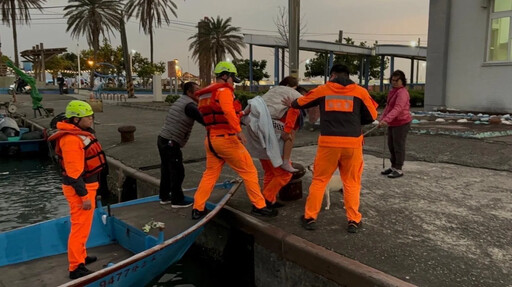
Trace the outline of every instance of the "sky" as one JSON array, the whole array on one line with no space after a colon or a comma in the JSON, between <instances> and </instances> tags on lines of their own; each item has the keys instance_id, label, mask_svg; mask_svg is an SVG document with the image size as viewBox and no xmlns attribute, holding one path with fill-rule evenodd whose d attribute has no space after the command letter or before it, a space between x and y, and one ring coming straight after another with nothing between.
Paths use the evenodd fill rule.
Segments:
<instances>
[{"instance_id":1,"label":"sky","mask_svg":"<svg viewBox=\"0 0 512 287\"><path fill-rule=\"evenodd\" d=\"M380 44L400 44L407 45L419 38L422 46L427 45L428 19L429 0L361 0L357 1L339 0L302 0L300 6L301 13L302 39L332 41L337 40L339 30L343 30L344 37L351 37L357 43L364 41L371 43L377 40ZM155 61L167 61L178 59L184 72L198 73L198 67L188 48L191 41L187 39L197 32L196 23L204 17L232 18L232 25L241 28L241 32L247 34L277 35L277 27L275 23L278 16L280 7L286 8L289 0L224 0L220 1L176 0L178 18L171 17L172 24L155 29L154 48ZM32 10L32 21L30 25L18 25L18 51L27 50L40 43L44 43L45 48L68 48L68 52L77 53L78 49L89 49L85 38L74 39L66 31L67 26L62 6L67 5L68 0L47 0L42 12ZM133 18L127 24L128 44L130 50L135 50L148 58L150 57L150 38L140 30L138 20ZM4 54L13 59L13 50L12 29L2 23L0 30L1 49ZM273 49L254 46L253 55L255 60L267 59L267 71L273 79ZM304 76L304 63L315 55L310 52L300 52L299 56L300 68L299 75ZM397 60L395 67L408 71L410 64L408 60ZM109 37L112 46L120 45L120 34ZM420 65L420 81L424 78L425 66ZM243 51L242 58L249 58L248 46Z\"/></svg>"}]
</instances>

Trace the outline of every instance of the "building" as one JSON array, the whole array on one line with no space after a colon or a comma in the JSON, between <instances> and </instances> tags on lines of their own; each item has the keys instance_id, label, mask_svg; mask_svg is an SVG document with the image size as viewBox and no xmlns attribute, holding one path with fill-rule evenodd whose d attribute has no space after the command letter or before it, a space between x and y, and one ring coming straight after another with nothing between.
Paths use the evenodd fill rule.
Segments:
<instances>
[{"instance_id":1,"label":"building","mask_svg":"<svg viewBox=\"0 0 512 287\"><path fill-rule=\"evenodd\" d=\"M512 0L430 0L429 16L427 81L425 99L425 108L432 110L443 108L454 109L464 111L478 111L494 113L512 113L512 31L511 27L512 9Z\"/></svg>"}]
</instances>

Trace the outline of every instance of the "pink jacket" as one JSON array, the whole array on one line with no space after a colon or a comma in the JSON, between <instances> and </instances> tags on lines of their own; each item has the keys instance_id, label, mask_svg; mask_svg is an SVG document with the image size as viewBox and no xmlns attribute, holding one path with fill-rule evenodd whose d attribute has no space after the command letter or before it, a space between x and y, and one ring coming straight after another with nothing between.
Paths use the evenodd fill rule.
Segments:
<instances>
[{"instance_id":1,"label":"pink jacket","mask_svg":"<svg viewBox=\"0 0 512 287\"><path fill-rule=\"evenodd\" d=\"M390 126L400 126L408 123L412 121L412 117L410 113L410 97L408 91L404 86L400 88L393 88L389 93L387 97L387 104L385 109L381 117L380 116L380 121L384 121Z\"/></svg>"}]
</instances>

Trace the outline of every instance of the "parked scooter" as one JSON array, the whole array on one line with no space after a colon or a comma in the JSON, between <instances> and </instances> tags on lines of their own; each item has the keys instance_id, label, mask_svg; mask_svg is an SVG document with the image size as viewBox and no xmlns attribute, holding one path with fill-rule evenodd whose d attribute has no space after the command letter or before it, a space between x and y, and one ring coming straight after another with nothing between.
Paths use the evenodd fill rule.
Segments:
<instances>
[{"instance_id":1,"label":"parked scooter","mask_svg":"<svg viewBox=\"0 0 512 287\"><path fill-rule=\"evenodd\" d=\"M31 88L29 85L25 85L21 87L17 91L16 83L14 83L9 86L8 93L11 95L13 95L17 93L30 94Z\"/></svg>"}]
</instances>

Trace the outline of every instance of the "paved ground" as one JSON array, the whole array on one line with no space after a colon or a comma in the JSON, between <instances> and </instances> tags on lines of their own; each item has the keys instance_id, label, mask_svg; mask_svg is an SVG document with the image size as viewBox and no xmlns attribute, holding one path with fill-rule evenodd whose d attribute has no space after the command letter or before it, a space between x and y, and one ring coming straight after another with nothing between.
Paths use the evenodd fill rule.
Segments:
<instances>
[{"instance_id":1,"label":"paved ground","mask_svg":"<svg viewBox=\"0 0 512 287\"><path fill-rule=\"evenodd\" d=\"M286 231L411 283L422 286L512 286L512 137L485 137L481 139L470 139L459 136L438 135L442 133L462 135L456 131L468 130L474 133L485 133L485 127L474 128L466 125L437 124L416 126L407 141L407 161L404 168L405 176L398 179L389 179L379 175L382 165L383 136L376 133L365 140L365 165L361 202L364 224L362 231L356 235L345 232L345 217L340 194L331 193L332 207L320 213L317 231L306 231L299 226L298 219L302 212L312 174L307 173L303 181L304 199L289 203L281 210L279 218L266 220ZM165 118L166 108L163 104L150 103L152 96L141 96L122 105L116 102L104 102L104 113L97 113L97 133L108 155L113 157L134 168L140 168L150 175L159 177L159 158L156 146L156 137ZM197 186L204 168L204 129L196 125L189 142L183 152L186 163L186 177L184 187ZM316 146L317 132L299 131L292 157L295 161L306 165L313 162ZM44 95L43 105L54 108L57 113L64 110L70 96ZM128 124L136 126L135 143L121 144L117 127ZM245 193L242 189L228 204L232 207L247 213L250 209L250 204ZM32 116L28 98L21 95L19 109ZM233 178L235 174L226 166L221 179ZM490 127L510 133L510 126ZM49 119L36 119L43 125L48 125ZM78 98L86 97L73 95Z\"/></svg>"}]
</instances>

